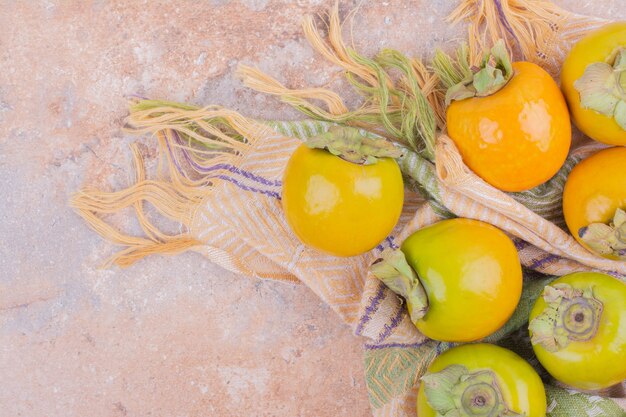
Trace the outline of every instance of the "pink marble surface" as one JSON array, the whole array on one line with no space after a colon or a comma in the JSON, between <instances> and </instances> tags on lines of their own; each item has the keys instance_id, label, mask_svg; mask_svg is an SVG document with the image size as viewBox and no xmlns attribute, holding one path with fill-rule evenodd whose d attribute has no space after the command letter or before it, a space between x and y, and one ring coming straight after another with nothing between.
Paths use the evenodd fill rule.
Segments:
<instances>
[{"instance_id":1,"label":"pink marble surface","mask_svg":"<svg viewBox=\"0 0 626 417\"><path fill-rule=\"evenodd\" d=\"M85 184L115 190L128 183L130 155L127 145L135 139L120 132L127 94L140 94L156 98L227 105L254 117L295 118L299 115L275 101L244 89L232 75L239 62L258 65L291 86L332 82L337 69L317 58L301 35L299 21L302 14L324 12L332 0L86 1L0 1L0 288L0 417L17 416L365 416L370 414L363 378L361 343L305 286L257 280L228 273L193 253L171 258L151 258L125 270L97 268L115 248L101 240L66 206L69 196ZM344 12L361 3L352 33L357 48L370 54L387 45L415 54L452 36L441 20L454 5L450 0L399 0L383 2L341 2ZM609 18L624 10L624 1L559 0L559 5ZM116 223L133 231L138 226L120 217Z\"/></svg>"}]
</instances>

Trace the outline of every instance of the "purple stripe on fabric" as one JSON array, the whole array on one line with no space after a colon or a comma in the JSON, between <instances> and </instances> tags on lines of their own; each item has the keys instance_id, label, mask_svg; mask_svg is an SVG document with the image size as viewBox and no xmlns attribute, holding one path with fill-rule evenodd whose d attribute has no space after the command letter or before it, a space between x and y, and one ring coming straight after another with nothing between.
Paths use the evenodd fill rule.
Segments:
<instances>
[{"instance_id":1,"label":"purple stripe on fabric","mask_svg":"<svg viewBox=\"0 0 626 417\"><path fill-rule=\"evenodd\" d=\"M369 344L365 344L364 346L366 350L376 350L388 348L418 348L431 341L427 340L425 341L411 344L399 343L379 344L381 345Z\"/></svg>"},{"instance_id":2,"label":"purple stripe on fabric","mask_svg":"<svg viewBox=\"0 0 626 417\"><path fill-rule=\"evenodd\" d=\"M382 252L384 250L385 246L385 242L387 242L390 248L394 249L398 249L400 247L394 243L394 237L390 235L382 242L376 248L377 250Z\"/></svg>"},{"instance_id":3,"label":"purple stripe on fabric","mask_svg":"<svg viewBox=\"0 0 626 417\"><path fill-rule=\"evenodd\" d=\"M189 178L177 160L171 148L168 140L165 140L166 145L171 159L174 163L179 173L185 177L185 178L189 179ZM174 133L176 133L175 130Z\"/></svg>"},{"instance_id":4,"label":"purple stripe on fabric","mask_svg":"<svg viewBox=\"0 0 626 417\"><path fill-rule=\"evenodd\" d=\"M559 259L559 256L554 254L550 254L544 258L535 260L528 268L531 269L536 269L543 266L548 263L552 262ZM618 278L622 279L626 278L626 276L616 271L601 271L608 274L609 274Z\"/></svg>"},{"instance_id":5,"label":"purple stripe on fabric","mask_svg":"<svg viewBox=\"0 0 626 417\"><path fill-rule=\"evenodd\" d=\"M519 251L529 246L529 243L523 240L519 239L516 239L512 242L514 242L515 248Z\"/></svg>"},{"instance_id":6,"label":"purple stripe on fabric","mask_svg":"<svg viewBox=\"0 0 626 417\"><path fill-rule=\"evenodd\" d=\"M361 318L357 327L354 334L362 335L363 327L368 323L371 318L371 315L377 310L380 303L384 297L385 285L381 282L379 282L379 288L376 294L368 300L368 305L365 309L365 314Z\"/></svg>"},{"instance_id":7,"label":"purple stripe on fabric","mask_svg":"<svg viewBox=\"0 0 626 417\"><path fill-rule=\"evenodd\" d=\"M377 342L381 342L385 340L391 333L401 322L405 311L404 306L401 304L399 307L395 317L391 321L389 324L385 324L384 328L385 330L381 333L380 333L378 337Z\"/></svg>"},{"instance_id":8,"label":"purple stripe on fabric","mask_svg":"<svg viewBox=\"0 0 626 417\"><path fill-rule=\"evenodd\" d=\"M494 2L496 6L499 17L505 28L517 43L520 44L519 40L515 35L513 30L505 15L502 7L501 0L494 0Z\"/></svg>"},{"instance_id":9,"label":"purple stripe on fabric","mask_svg":"<svg viewBox=\"0 0 626 417\"><path fill-rule=\"evenodd\" d=\"M224 175L219 175L208 178L219 178L233 183L240 188L244 190L258 193L270 196L275 198L281 201L281 196L279 192L258 189L253 187L246 186L235 179ZM189 178L176 159L168 141L166 140L166 144L168 152L176 167L179 172L186 178ZM186 150L182 148L183 154L188 162L195 164L187 154ZM174 131L175 136L178 137L178 134Z\"/></svg>"},{"instance_id":10,"label":"purple stripe on fabric","mask_svg":"<svg viewBox=\"0 0 626 417\"><path fill-rule=\"evenodd\" d=\"M393 249L398 249L399 247L399 246L395 244L394 240L394 236L391 235L387 237L386 240L389 244L389 246Z\"/></svg>"},{"instance_id":11,"label":"purple stripe on fabric","mask_svg":"<svg viewBox=\"0 0 626 417\"><path fill-rule=\"evenodd\" d=\"M231 177L224 175L218 175L210 178L219 178L223 180L229 181L231 182L241 189L246 190L244 191L249 191L262 194L281 200L281 195L277 192L259 189L242 184L235 179Z\"/></svg>"},{"instance_id":12,"label":"purple stripe on fabric","mask_svg":"<svg viewBox=\"0 0 626 417\"><path fill-rule=\"evenodd\" d=\"M248 179L258 182L264 185L282 187L282 181L278 180L270 180L241 169L231 164L217 164L209 167L201 165L194 161L187 149L181 148L181 150L186 161L198 171L206 173L222 169L241 175ZM174 136L178 144L184 144L177 131L173 131Z\"/></svg>"},{"instance_id":13,"label":"purple stripe on fabric","mask_svg":"<svg viewBox=\"0 0 626 417\"><path fill-rule=\"evenodd\" d=\"M243 170L232 165L223 163L215 165L209 167L205 167L198 165L194 162L191 163L200 171L205 172L209 172L220 169L227 170L232 173L239 174L246 178L262 184L267 186L271 186L282 187L282 181L276 180L269 180L254 174L248 171Z\"/></svg>"},{"instance_id":14,"label":"purple stripe on fabric","mask_svg":"<svg viewBox=\"0 0 626 417\"><path fill-rule=\"evenodd\" d=\"M368 323L371 318L371 315L377 310L380 303L384 297L384 292L386 287L383 283L379 283L379 288L375 296L368 301L368 305L365 310L365 314L361 318L357 327L354 334L362 335L363 327ZM389 236L376 248L381 252L384 248L384 242L387 242L392 249L398 249L398 245L395 245L393 236ZM392 328L388 331L390 331L394 328ZM385 327L387 328L387 324Z\"/></svg>"},{"instance_id":15,"label":"purple stripe on fabric","mask_svg":"<svg viewBox=\"0 0 626 417\"><path fill-rule=\"evenodd\" d=\"M445 342L439 342L436 347L435 349L438 356L440 354L448 348L454 345L453 343Z\"/></svg>"},{"instance_id":16,"label":"purple stripe on fabric","mask_svg":"<svg viewBox=\"0 0 626 417\"><path fill-rule=\"evenodd\" d=\"M626 275L620 273L616 271L606 271L606 273L622 280L624 280L626 279Z\"/></svg>"},{"instance_id":17,"label":"purple stripe on fabric","mask_svg":"<svg viewBox=\"0 0 626 417\"><path fill-rule=\"evenodd\" d=\"M546 264L554 261L560 257L554 254L550 254L544 258L536 260L528 267L531 269L535 269L545 265Z\"/></svg>"}]
</instances>

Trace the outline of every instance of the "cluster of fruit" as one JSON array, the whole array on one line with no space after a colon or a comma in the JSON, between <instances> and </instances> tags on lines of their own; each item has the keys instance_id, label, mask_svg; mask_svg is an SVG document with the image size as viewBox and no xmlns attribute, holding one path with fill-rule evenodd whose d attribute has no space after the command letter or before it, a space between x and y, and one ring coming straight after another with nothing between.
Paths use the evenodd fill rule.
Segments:
<instances>
[{"instance_id":1,"label":"cluster of fruit","mask_svg":"<svg viewBox=\"0 0 626 417\"><path fill-rule=\"evenodd\" d=\"M561 70L561 89L545 70L529 62L510 62L503 44L496 45L485 58L481 68L472 68L472 74L446 92L446 128L468 167L489 184L506 192L523 191L536 187L553 177L565 162L571 143L571 120L588 137L615 147L601 150L578 164L568 176L563 195L563 216L572 235L587 249L608 259L626 261L626 137L626 22L608 25L582 39L572 48ZM459 343L479 341L502 327L516 309L522 292L522 270L515 246L506 234L489 224L469 219L451 219L420 229L405 240L399 251L385 250L370 271L404 299L413 322L424 335L436 340ZM354 256L373 249L392 231L402 211L404 192L402 175L396 161L398 149L384 140L375 140L338 127L299 146L291 158L284 174L282 202L287 221L301 242L337 256ZM597 272L580 272L558 278L545 287L529 316L529 332L536 356L550 374L563 383L580 390L596 390L620 383L626 378L626 283L617 278ZM419 417L440 415L471 416L545 416L546 400L543 384L533 368L513 352L491 344L473 343L452 348L435 359L422 381L418 399Z\"/></svg>"}]
</instances>

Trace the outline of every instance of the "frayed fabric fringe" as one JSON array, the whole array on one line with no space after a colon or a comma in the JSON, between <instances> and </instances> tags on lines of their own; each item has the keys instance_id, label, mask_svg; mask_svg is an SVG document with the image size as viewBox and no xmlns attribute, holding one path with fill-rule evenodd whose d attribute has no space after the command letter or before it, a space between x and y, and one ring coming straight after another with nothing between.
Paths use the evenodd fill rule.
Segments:
<instances>
[{"instance_id":1,"label":"frayed fabric fringe","mask_svg":"<svg viewBox=\"0 0 626 417\"><path fill-rule=\"evenodd\" d=\"M135 171L134 183L124 190L112 192L84 189L74 195L69 204L98 234L115 244L126 247L105 262L105 267L115 264L124 268L146 256L154 254L175 255L190 249L203 243L189 233L194 214L211 192L214 175L207 175L220 170L224 166L234 166L250 146L250 141L265 135L269 128L230 110L217 107L200 108L181 104L147 100L132 100L126 130L138 134L150 133L155 135L159 153L157 174L160 180L147 179L143 159L137 146L131 145ZM145 236L132 236L119 230L104 220L105 215L116 213L128 207L133 207L140 226ZM160 214L179 223L185 231L175 235L162 233L147 217L143 207L146 202L151 204Z\"/></svg>"}]
</instances>

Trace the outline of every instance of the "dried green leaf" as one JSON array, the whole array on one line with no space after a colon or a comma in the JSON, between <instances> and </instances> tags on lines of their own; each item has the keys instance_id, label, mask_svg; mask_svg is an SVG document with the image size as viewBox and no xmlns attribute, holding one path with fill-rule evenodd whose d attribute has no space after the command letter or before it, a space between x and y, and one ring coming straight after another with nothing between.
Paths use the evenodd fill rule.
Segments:
<instances>
[{"instance_id":1,"label":"dried green leaf","mask_svg":"<svg viewBox=\"0 0 626 417\"><path fill-rule=\"evenodd\" d=\"M379 158L389 157L390 158L398 158L402 155L402 151L391 143L383 139L373 139L363 135L356 129L339 126L333 126L326 133L308 138L305 142L309 148L318 149L325 149L332 154L340 157L350 162L366 165L375 164Z\"/></svg>"},{"instance_id":2,"label":"dried green leaf","mask_svg":"<svg viewBox=\"0 0 626 417\"><path fill-rule=\"evenodd\" d=\"M381 254L382 259L378 262L374 263L370 268L371 272L395 293L405 298L407 305L407 309L413 323L415 323L423 317L428 310L428 299L425 291L417 275L408 263L404 254L401 250L395 250L387 248Z\"/></svg>"}]
</instances>

